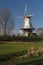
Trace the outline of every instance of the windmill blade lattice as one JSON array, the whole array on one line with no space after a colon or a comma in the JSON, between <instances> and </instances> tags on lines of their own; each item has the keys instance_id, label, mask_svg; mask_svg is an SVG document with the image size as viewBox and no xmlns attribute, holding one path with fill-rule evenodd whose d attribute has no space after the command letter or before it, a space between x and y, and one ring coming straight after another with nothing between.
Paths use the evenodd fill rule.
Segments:
<instances>
[{"instance_id":1,"label":"windmill blade lattice","mask_svg":"<svg viewBox=\"0 0 43 65\"><path fill-rule=\"evenodd\" d=\"M25 6L24 15L25 17L27 10L27 4Z\"/></svg>"}]
</instances>

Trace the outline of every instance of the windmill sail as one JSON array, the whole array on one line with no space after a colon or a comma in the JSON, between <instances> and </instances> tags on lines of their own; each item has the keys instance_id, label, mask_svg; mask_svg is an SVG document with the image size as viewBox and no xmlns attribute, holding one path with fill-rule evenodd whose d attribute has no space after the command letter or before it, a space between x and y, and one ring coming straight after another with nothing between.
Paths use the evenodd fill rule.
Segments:
<instances>
[{"instance_id":1,"label":"windmill sail","mask_svg":"<svg viewBox=\"0 0 43 65\"><path fill-rule=\"evenodd\" d=\"M25 17L27 10L27 4L25 6L24 15Z\"/></svg>"}]
</instances>

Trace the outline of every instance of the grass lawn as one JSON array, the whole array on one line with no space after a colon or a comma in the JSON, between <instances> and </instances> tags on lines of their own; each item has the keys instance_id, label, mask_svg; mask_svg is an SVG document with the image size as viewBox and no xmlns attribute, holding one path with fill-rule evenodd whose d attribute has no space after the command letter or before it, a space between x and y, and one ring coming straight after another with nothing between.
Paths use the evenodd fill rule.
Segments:
<instances>
[{"instance_id":1,"label":"grass lawn","mask_svg":"<svg viewBox=\"0 0 43 65\"><path fill-rule=\"evenodd\" d=\"M35 49L39 48L43 48L43 41L39 42L10 42L12 43L8 42L10 43L6 42L0 43L0 55L7 54L8 53L21 51L26 50Z\"/></svg>"},{"instance_id":2,"label":"grass lawn","mask_svg":"<svg viewBox=\"0 0 43 65\"><path fill-rule=\"evenodd\" d=\"M41 42L2 42L4 43L0 42L0 56L3 55L10 54L8 53L20 52L24 50L26 50L39 49L39 48L42 49L43 47L43 41L39 41ZM4 62L1 62L0 60L0 65L43 65L43 56L38 56L25 58L21 58L20 56L16 58L14 58L14 57L9 60L8 60Z\"/></svg>"}]
</instances>

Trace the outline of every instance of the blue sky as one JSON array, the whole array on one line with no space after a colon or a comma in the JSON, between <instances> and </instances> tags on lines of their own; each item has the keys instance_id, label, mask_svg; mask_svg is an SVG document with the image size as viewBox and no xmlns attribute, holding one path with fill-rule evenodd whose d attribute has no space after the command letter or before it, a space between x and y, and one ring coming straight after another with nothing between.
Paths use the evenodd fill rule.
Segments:
<instances>
[{"instance_id":1,"label":"blue sky","mask_svg":"<svg viewBox=\"0 0 43 65\"><path fill-rule=\"evenodd\" d=\"M0 0L0 9L5 8L9 8L12 12L13 17L14 15L15 23L15 29L18 33L19 27L20 29L23 25L23 19L18 19L17 17L19 16L23 16L24 14L25 5L27 4L28 5L27 14L33 14L32 21L33 28L34 26L36 28L43 27L43 0Z\"/></svg>"}]
</instances>

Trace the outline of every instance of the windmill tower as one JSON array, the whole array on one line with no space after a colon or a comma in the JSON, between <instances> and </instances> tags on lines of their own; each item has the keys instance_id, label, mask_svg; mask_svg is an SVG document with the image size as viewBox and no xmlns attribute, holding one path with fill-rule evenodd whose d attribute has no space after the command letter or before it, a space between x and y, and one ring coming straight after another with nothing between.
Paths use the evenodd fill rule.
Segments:
<instances>
[{"instance_id":1,"label":"windmill tower","mask_svg":"<svg viewBox=\"0 0 43 65\"><path fill-rule=\"evenodd\" d=\"M23 18L24 20L24 27L19 30L22 30L24 36L31 36L32 35L32 31L35 29L32 27L32 24L31 19L32 15L26 15L27 8L27 4L25 7L25 9L24 16L22 17L17 17L19 18Z\"/></svg>"}]
</instances>

